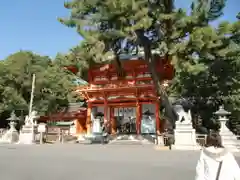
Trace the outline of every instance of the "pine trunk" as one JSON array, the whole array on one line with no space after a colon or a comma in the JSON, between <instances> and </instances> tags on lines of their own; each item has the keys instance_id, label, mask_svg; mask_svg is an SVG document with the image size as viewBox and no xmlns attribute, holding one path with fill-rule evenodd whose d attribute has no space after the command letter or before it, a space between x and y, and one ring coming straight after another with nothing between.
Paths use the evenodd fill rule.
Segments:
<instances>
[{"instance_id":1,"label":"pine trunk","mask_svg":"<svg viewBox=\"0 0 240 180\"><path fill-rule=\"evenodd\" d=\"M167 119L165 119L171 123L171 127L169 127L167 128L174 129L175 127L175 122L177 118L177 117L174 111L171 103L169 100L169 98L164 88L161 84L161 80L164 80L161 78L161 74L157 72L156 67L157 65L155 59L152 55L151 50L151 48L147 46L145 46L144 49L145 59L148 65L149 70L150 70L153 81L155 88L156 93L160 100L161 101L158 101L160 109L163 108L165 109L165 115Z\"/></svg>"}]
</instances>

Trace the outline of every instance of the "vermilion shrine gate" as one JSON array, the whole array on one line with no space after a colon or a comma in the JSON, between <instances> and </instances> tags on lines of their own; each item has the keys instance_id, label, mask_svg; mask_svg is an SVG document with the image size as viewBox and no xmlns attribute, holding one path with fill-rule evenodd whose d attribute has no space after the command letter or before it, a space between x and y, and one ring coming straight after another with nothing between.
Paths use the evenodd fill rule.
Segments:
<instances>
[{"instance_id":1,"label":"vermilion shrine gate","mask_svg":"<svg viewBox=\"0 0 240 180\"><path fill-rule=\"evenodd\" d=\"M78 87L76 91L77 92L86 99L88 107L86 121L80 120L82 121L76 124L77 134L87 133L82 130L86 130L88 135L92 132L94 119L101 119L101 123L105 122L109 122L111 128L109 130L111 134L122 133L145 134L160 133L159 102L158 104L159 99L156 95L151 75L144 60L137 58L136 59L126 60L122 60L122 64L125 74L124 78L117 76L117 70L115 64L99 65L91 68L88 73L89 84L86 86ZM172 66L168 60L159 58L157 61L156 71L164 76L164 80L171 80L175 74Z\"/></svg>"}]
</instances>

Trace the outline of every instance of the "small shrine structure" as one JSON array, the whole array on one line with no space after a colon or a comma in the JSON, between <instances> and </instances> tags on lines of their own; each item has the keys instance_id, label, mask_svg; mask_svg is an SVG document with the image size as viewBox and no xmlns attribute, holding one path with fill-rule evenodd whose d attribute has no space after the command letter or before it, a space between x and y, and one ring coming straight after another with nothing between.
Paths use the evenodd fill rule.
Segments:
<instances>
[{"instance_id":1,"label":"small shrine structure","mask_svg":"<svg viewBox=\"0 0 240 180\"><path fill-rule=\"evenodd\" d=\"M40 116L38 122L43 122L47 123L47 132L49 128L50 129L52 129L54 127L61 130L62 129L66 129L67 126L69 130L73 125L75 128L75 132L71 134L78 136L78 133L82 133L86 132L85 124L86 120L86 116L87 108L83 107L83 103L70 103L69 107L66 109L60 112L55 113L44 116Z\"/></svg>"}]
</instances>

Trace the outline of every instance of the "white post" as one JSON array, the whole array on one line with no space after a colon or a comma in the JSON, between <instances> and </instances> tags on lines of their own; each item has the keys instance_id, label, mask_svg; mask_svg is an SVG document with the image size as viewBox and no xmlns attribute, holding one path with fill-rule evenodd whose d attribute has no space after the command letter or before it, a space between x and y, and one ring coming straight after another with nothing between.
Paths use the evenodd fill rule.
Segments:
<instances>
[{"instance_id":1,"label":"white post","mask_svg":"<svg viewBox=\"0 0 240 180\"><path fill-rule=\"evenodd\" d=\"M61 142L61 128L59 126L58 133L58 141Z\"/></svg>"},{"instance_id":2,"label":"white post","mask_svg":"<svg viewBox=\"0 0 240 180\"><path fill-rule=\"evenodd\" d=\"M33 74L32 79L32 83L31 94L30 98L29 111L29 115L28 113L29 117L32 111L33 101L34 94L35 84L35 74Z\"/></svg>"},{"instance_id":3,"label":"white post","mask_svg":"<svg viewBox=\"0 0 240 180\"><path fill-rule=\"evenodd\" d=\"M61 130L61 141L62 145L64 142L64 132L65 131Z\"/></svg>"},{"instance_id":4,"label":"white post","mask_svg":"<svg viewBox=\"0 0 240 180\"><path fill-rule=\"evenodd\" d=\"M43 144L43 132L40 132L40 144Z\"/></svg>"},{"instance_id":5,"label":"white post","mask_svg":"<svg viewBox=\"0 0 240 180\"><path fill-rule=\"evenodd\" d=\"M32 79L32 83L31 94L30 98L29 111L29 118L32 112L33 100L34 96L35 82L35 78L36 78L35 74L33 74ZM33 141L35 141L34 127L34 123L32 122L31 121L32 125L32 131Z\"/></svg>"}]
</instances>

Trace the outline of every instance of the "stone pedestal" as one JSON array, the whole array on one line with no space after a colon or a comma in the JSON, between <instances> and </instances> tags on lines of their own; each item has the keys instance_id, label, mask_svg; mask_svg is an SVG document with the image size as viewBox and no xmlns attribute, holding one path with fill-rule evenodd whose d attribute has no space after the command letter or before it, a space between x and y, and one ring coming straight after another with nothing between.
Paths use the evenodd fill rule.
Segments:
<instances>
[{"instance_id":1,"label":"stone pedestal","mask_svg":"<svg viewBox=\"0 0 240 180\"><path fill-rule=\"evenodd\" d=\"M77 141L85 141L85 134L79 134L77 137Z\"/></svg>"},{"instance_id":2,"label":"stone pedestal","mask_svg":"<svg viewBox=\"0 0 240 180\"><path fill-rule=\"evenodd\" d=\"M10 125L10 129L8 130L7 131L1 138L0 141L0 143L9 143L7 144L17 143L19 139L19 134L15 127L16 123L14 122L10 122L9 125Z\"/></svg>"},{"instance_id":3,"label":"stone pedestal","mask_svg":"<svg viewBox=\"0 0 240 180\"><path fill-rule=\"evenodd\" d=\"M175 135L175 143L173 147L173 149L182 150L196 150L200 149L200 146L197 145L196 140L196 136L195 129L192 128L192 124L190 123L181 123L177 122L176 124L176 128L174 132L175 132L174 137Z\"/></svg>"},{"instance_id":4,"label":"stone pedestal","mask_svg":"<svg viewBox=\"0 0 240 180\"><path fill-rule=\"evenodd\" d=\"M157 144L159 146L165 146L164 141L164 137L159 135L157 137L157 142L154 143Z\"/></svg>"},{"instance_id":5,"label":"stone pedestal","mask_svg":"<svg viewBox=\"0 0 240 180\"><path fill-rule=\"evenodd\" d=\"M227 128L226 123L228 120L228 119L224 117L220 117L219 120L221 124L220 134L222 139L222 143L224 147L225 147L230 151L235 152L239 152L239 149L238 148L240 148L240 147L238 147L238 142L239 143L236 136Z\"/></svg>"},{"instance_id":6,"label":"stone pedestal","mask_svg":"<svg viewBox=\"0 0 240 180\"><path fill-rule=\"evenodd\" d=\"M37 126L35 125L24 125L21 130L20 133L19 138L19 142L17 143L22 144L34 144L35 142L35 136L37 132Z\"/></svg>"}]
</instances>

